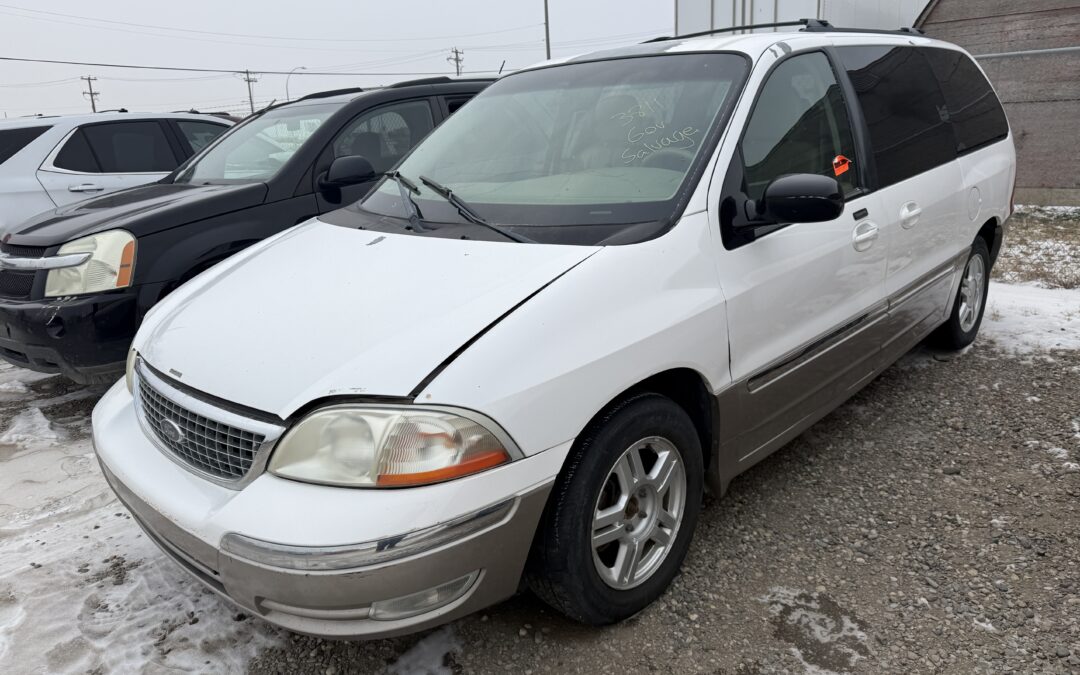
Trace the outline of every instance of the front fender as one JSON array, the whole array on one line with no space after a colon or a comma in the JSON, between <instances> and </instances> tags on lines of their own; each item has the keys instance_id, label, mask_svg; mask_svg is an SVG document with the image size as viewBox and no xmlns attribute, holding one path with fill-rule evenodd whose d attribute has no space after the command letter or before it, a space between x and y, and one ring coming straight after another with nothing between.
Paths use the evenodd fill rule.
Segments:
<instances>
[{"instance_id":1,"label":"front fender","mask_svg":"<svg viewBox=\"0 0 1080 675\"><path fill-rule=\"evenodd\" d=\"M684 367L699 372L713 393L729 382L725 304L710 251L714 249L705 213L690 214L664 236L641 244L607 247L562 276L485 333L439 373L417 396L417 403L453 404L484 412L505 428L526 454L533 454L575 438L598 411L627 389L657 373Z\"/></svg>"}]
</instances>

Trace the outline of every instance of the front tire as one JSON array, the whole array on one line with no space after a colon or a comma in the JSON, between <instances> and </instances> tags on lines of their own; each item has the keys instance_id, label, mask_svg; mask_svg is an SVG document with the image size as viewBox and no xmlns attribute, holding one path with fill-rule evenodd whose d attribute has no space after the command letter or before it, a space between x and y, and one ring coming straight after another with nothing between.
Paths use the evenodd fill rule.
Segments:
<instances>
[{"instance_id":1,"label":"front tire","mask_svg":"<svg viewBox=\"0 0 1080 675\"><path fill-rule=\"evenodd\" d=\"M542 518L526 572L527 583L541 599L570 618L593 625L611 624L638 613L663 593L677 573L687 553L700 510L703 487L703 456L697 431L687 413L670 399L656 394L640 394L613 406L589 427L579 439L555 485Z\"/></svg>"},{"instance_id":2,"label":"front tire","mask_svg":"<svg viewBox=\"0 0 1080 675\"><path fill-rule=\"evenodd\" d=\"M932 334L932 344L942 349L956 351L969 346L975 339L978 333L985 309L991 267L989 250L984 240L978 236L972 246L968 260L965 266L955 301L948 320Z\"/></svg>"}]
</instances>

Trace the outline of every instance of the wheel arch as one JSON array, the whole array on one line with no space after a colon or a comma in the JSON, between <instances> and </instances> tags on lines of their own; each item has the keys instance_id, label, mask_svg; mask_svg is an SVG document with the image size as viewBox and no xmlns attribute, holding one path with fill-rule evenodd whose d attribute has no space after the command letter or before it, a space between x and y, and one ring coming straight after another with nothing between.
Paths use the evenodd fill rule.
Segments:
<instances>
[{"instance_id":1,"label":"wheel arch","mask_svg":"<svg viewBox=\"0 0 1080 675\"><path fill-rule=\"evenodd\" d=\"M984 240L990 253L990 259L991 267L996 261L1003 241L1004 229L1002 225L995 216L985 222L980 228L976 236Z\"/></svg>"},{"instance_id":2,"label":"wheel arch","mask_svg":"<svg viewBox=\"0 0 1080 675\"><path fill-rule=\"evenodd\" d=\"M709 389L706 378L700 373L690 368L680 367L658 372L628 387L605 403L585 426L586 430L601 419L608 410L629 398L640 394L651 393L664 396L672 400L687 413L694 425L700 442L706 483L712 490L718 490L719 483L712 480L716 459L717 422L719 416L716 398Z\"/></svg>"}]
</instances>

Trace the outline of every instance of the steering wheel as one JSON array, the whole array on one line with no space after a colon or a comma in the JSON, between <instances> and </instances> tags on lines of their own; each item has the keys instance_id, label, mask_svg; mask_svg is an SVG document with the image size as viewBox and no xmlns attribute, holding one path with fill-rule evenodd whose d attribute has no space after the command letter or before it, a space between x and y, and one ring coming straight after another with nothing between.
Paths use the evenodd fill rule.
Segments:
<instances>
[{"instance_id":1,"label":"steering wheel","mask_svg":"<svg viewBox=\"0 0 1080 675\"><path fill-rule=\"evenodd\" d=\"M677 171L686 171L690 166L695 155L689 150L680 148L664 148L648 156L642 160L642 166L653 168L662 168Z\"/></svg>"}]
</instances>

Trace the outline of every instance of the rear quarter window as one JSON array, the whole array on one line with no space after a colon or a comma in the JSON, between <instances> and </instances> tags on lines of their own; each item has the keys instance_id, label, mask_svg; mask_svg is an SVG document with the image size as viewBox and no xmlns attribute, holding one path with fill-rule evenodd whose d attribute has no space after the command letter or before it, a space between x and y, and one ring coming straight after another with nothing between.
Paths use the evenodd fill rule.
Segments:
<instances>
[{"instance_id":1,"label":"rear quarter window","mask_svg":"<svg viewBox=\"0 0 1080 675\"><path fill-rule=\"evenodd\" d=\"M936 48L918 48L925 56L940 86L947 110L948 120L954 131L958 153L964 153L1005 138L1008 134L1008 123L1003 109L989 82L971 59L961 51Z\"/></svg>"},{"instance_id":2,"label":"rear quarter window","mask_svg":"<svg viewBox=\"0 0 1080 675\"><path fill-rule=\"evenodd\" d=\"M5 162L50 128L50 126L39 126L14 129L0 130L0 165Z\"/></svg>"},{"instance_id":3,"label":"rear quarter window","mask_svg":"<svg viewBox=\"0 0 1080 675\"><path fill-rule=\"evenodd\" d=\"M956 159L956 141L949 120L949 109L928 60L919 50L909 47L869 46L837 47L838 53L854 87L867 124L880 187L890 185Z\"/></svg>"}]
</instances>

